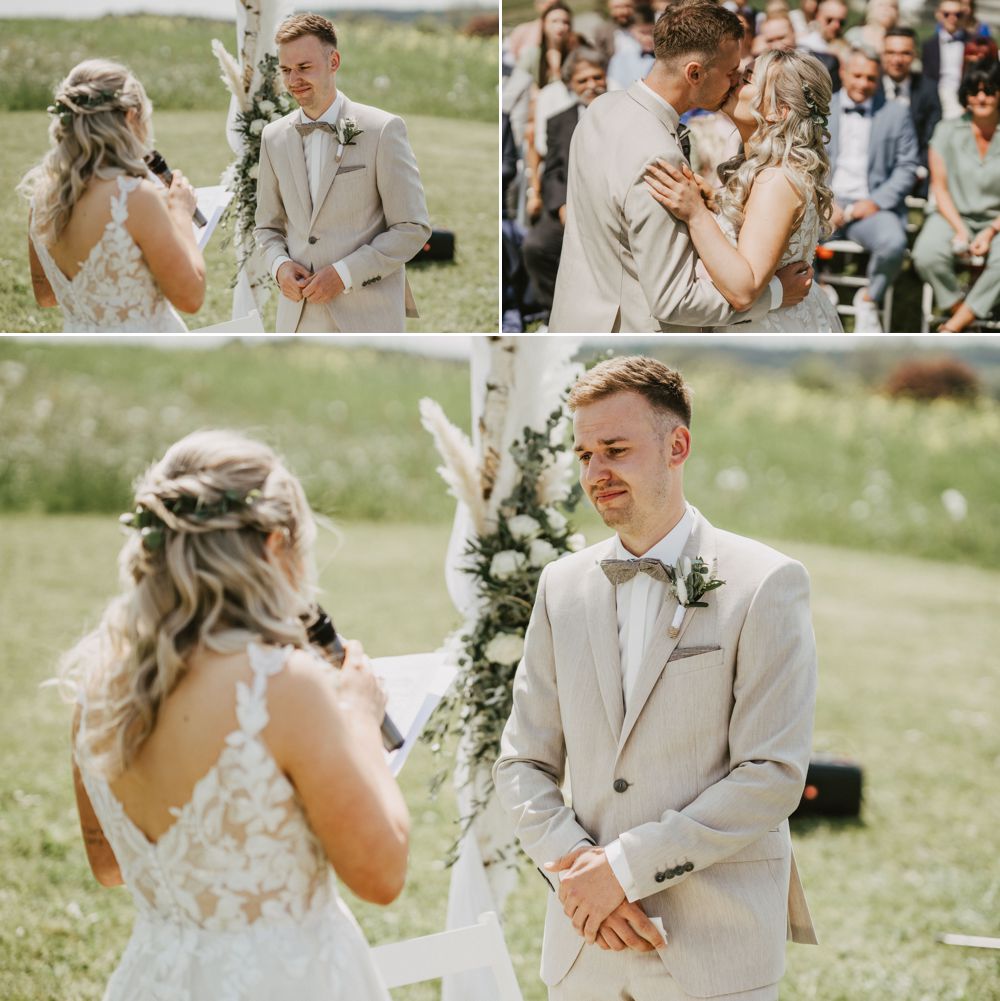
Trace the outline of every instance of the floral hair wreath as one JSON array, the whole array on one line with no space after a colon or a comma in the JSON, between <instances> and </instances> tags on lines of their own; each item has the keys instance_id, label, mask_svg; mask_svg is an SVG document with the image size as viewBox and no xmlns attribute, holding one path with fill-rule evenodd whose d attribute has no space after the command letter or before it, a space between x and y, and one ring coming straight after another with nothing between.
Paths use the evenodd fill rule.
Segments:
<instances>
[{"instance_id":1,"label":"floral hair wreath","mask_svg":"<svg viewBox=\"0 0 1000 1001\"><path fill-rule=\"evenodd\" d=\"M162 502L164 508L176 517L189 517L198 522L205 522L231 513L252 510L263 493L258 489L252 489L245 496L234 490L227 490L217 502L207 503L200 498L184 495ZM157 513L140 502L134 512L126 512L119 517L121 525L138 532L144 548L151 554L164 546L166 524Z\"/></svg>"},{"instance_id":2,"label":"floral hair wreath","mask_svg":"<svg viewBox=\"0 0 1000 1001\"><path fill-rule=\"evenodd\" d=\"M819 108L818 104L808 84L803 84L803 92L811 121L825 129L828 125L828 116L822 113Z\"/></svg>"},{"instance_id":3,"label":"floral hair wreath","mask_svg":"<svg viewBox=\"0 0 1000 1001\"><path fill-rule=\"evenodd\" d=\"M103 90L93 94L71 99L71 103L67 103L70 99L56 99L55 104L47 106L47 112L54 116L58 116L63 127L70 127L74 116L90 110L112 110L100 108L104 105L117 100L123 95L121 90L111 91Z\"/></svg>"}]
</instances>

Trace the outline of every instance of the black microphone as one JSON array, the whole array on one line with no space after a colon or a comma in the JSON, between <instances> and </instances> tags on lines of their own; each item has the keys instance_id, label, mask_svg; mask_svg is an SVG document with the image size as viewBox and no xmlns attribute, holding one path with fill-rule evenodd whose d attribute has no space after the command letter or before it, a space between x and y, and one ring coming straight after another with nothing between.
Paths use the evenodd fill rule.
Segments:
<instances>
[{"instance_id":1,"label":"black microphone","mask_svg":"<svg viewBox=\"0 0 1000 1001\"><path fill-rule=\"evenodd\" d=\"M311 620L306 622L307 634L310 643L322 649L337 668L343 667L346 651L330 616L317 604L311 616L302 617ZM385 713L381 725L381 735L384 748L388 751L394 751L403 746L404 738L389 716Z\"/></svg>"},{"instance_id":2,"label":"black microphone","mask_svg":"<svg viewBox=\"0 0 1000 1001\"><path fill-rule=\"evenodd\" d=\"M150 170L162 180L168 188L171 184L173 175L164 158L157 150L153 149L142 158ZM193 221L200 227L204 227L208 221L196 206L193 215Z\"/></svg>"}]
</instances>

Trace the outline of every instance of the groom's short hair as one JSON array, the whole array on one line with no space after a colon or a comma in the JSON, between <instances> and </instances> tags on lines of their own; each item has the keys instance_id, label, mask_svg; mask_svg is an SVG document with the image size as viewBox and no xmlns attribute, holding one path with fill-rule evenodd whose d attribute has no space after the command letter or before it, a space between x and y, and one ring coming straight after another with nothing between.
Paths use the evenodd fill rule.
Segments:
<instances>
[{"instance_id":1,"label":"groom's short hair","mask_svg":"<svg viewBox=\"0 0 1000 1001\"><path fill-rule=\"evenodd\" d=\"M653 36L656 61L670 63L683 56L700 55L705 64L712 62L718 54L723 42L730 39L741 41L744 35L744 29L737 15L713 0L687 0L667 8L655 23Z\"/></svg>"},{"instance_id":2,"label":"groom's short hair","mask_svg":"<svg viewBox=\"0 0 1000 1001\"><path fill-rule=\"evenodd\" d=\"M654 359L644 356L619 356L601 362L577 380L567 398L567 404L570 411L622 392L633 392L641 395L654 410L671 419L671 429L679 423L689 428L691 423L691 394L680 373Z\"/></svg>"},{"instance_id":3,"label":"groom's short hair","mask_svg":"<svg viewBox=\"0 0 1000 1001\"><path fill-rule=\"evenodd\" d=\"M322 42L337 50L338 43L336 31L334 24L324 16L313 13L299 13L286 18L280 25L275 36L275 43L279 45L293 41L303 36L312 35L318 38Z\"/></svg>"}]
</instances>

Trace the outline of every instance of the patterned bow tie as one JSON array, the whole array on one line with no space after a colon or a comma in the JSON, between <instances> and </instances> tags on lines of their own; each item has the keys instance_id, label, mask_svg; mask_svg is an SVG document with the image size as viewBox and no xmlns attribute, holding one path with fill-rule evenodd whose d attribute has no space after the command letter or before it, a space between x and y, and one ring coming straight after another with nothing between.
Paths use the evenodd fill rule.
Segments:
<instances>
[{"instance_id":1,"label":"patterned bow tie","mask_svg":"<svg viewBox=\"0 0 1000 1001\"><path fill-rule=\"evenodd\" d=\"M686 160L690 160L691 146L690 131L684 124L679 124L677 131L677 136L681 150Z\"/></svg>"},{"instance_id":2,"label":"patterned bow tie","mask_svg":"<svg viewBox=\"0 0 1000 1001\"><path fill-rule=\"evenodd\" d=\"M314 122L306 124L300 123L296 124L295 128L301 136L305 137L309 135L317 129L328 132L336 137L337 133L336 127L330 123L324 122Z\"/></svg>"},{"instance_id":3,"label":"patterned bow tie","mask_svg":"<svg viewBox=\"0 0 1000 1001\"><path fill-rule=\"evenodd\" d=\"M616 586L632 579L640 572L645 573L654 579L666 584L670 579L669 573L665 564L656 558L645 558L627 560L607 559L600 561L601 568L610 582Z\"/></svg>"}]
</instances>

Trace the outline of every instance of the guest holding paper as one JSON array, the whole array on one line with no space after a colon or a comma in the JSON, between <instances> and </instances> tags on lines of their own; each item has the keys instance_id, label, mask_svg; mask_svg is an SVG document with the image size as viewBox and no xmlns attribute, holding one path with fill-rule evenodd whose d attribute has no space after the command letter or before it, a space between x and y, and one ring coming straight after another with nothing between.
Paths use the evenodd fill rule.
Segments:
<instances>
[{"instance_id":1,"label":"guest holding paper","mask_svg":"<svg viewBox=\"0 0 1000 1001\"><path fill-rule=\"evenodd\" d=\"M66 656L61 674L76 692L77 707L73 729L73 773L84 841L93 872L104 886L127 884L138 912L131 940L105 994L105 1001L160 997L198 1001L294 999L298 1001L389 1001L357 924L339 897L333 871L358 897L388 905L402 890L407 864L409 814L386 762L379 731L386 698L359 644L348 640L343 668L336 670L308 646L307 627L315 615L313 576L314 519L300 484L270 448L227 431L194 433L175 444L139 479L119 560L124 589L108 606L97 629Z\"/></svg>"},{"instance_id":2,"label":"guest holding paper","mask_svg":"<svg viewBox=\"0 0 1000 1001\"><path fill-rule=\"evenodd\" d=\"M205 265L190 224L196 204L194 189L178 169L167 189L149 173L143 157L152 144L151 106L141 83L126 66L106 60L88 60L77 65L56 89L51 115L49 152L25 177L18 189L31 202L28 249L33 290L38 305L62 307L66 332L177 332L187 330L176 310L194 314L201 308L205 290Z\"/></svg>"}]
</instances>

